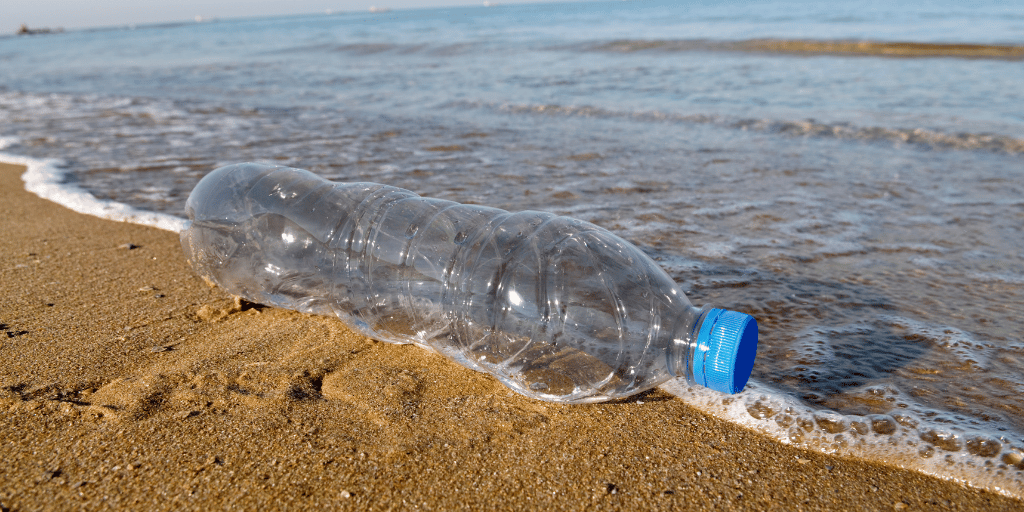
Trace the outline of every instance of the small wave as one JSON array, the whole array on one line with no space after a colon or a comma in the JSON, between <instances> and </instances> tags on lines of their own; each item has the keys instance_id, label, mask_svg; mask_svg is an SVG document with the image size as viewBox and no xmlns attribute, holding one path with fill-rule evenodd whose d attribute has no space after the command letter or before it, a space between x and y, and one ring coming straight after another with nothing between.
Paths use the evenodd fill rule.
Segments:
<instances>
[{"instance_id":1,"label":"small wave","mask_svg":"<svg viewBox=\"0 0 1024 512\"><path fill-rule=\"evenodd\" d=\"M1024 140L1005 135L986 133L949 133L921 128L905 128L867 127L844 123L823 123L812 119L800 121L742 118L705 114L681 114L651 111L629 112L590 106L487 104L468 102L454 102L446 105L450 107L479 108L493 108L503 112L572 117L624 118L647 122L671 122L716 125L741 130L758 131L800 137L813 137L886 142L919 145L934 149L995 151L1011 154L1024 154Z\"/></svg>"},{"instance_id":2,"label":"small wave","mask_svg":"<svg viewBox=\"0 0 1024 512\"><path fill-rule=\"evenodd\" d=\"M362 56L390 53L401 55L414 54L424 54L438 56L453 56L469 52L478 44L474 43L459 43L441 44L409 43L405 44L386 42L367 42L365 43L356 43L340 44L330 43L300 46L273 51L267 54L343 53Z\"/></svg>"},{"instance_id":3,"label":"small wave","mask_svg":"<svg viewBox=\"0 0 1024 512\"><path fill-rule=\"evenodd\" d=\"M173 232L180 232L185 226L186 221L181 218L165 214L141 210L119 202L101 200L69 181L69 173L64 168L64 163L57 159L38 159L4 153L0 153L0 162L24 166L28 169L22 176L26 190L42 198L59 204L79 213L111 220L146 225ZM0 139L0 147L9 147L12 141Z\"/></svg>"},{"instance_id":4,"label":"small wave","mask_svg":"<svg viewBox=\"0 0 1024 512\"><path fill-rule=\"evenodd\" d=\"M691 51L719 51L773 53L795 55L838 55L898 58L954 58L977 59L1024 60L1024 46L1008 45L873 41L839 40L750 39L737 41L689 40L618 40L589 46L590 50L626 53L644 51L678 52Z\"/></svg>"},{"instance_id":5,"label":"small wave","mask_svg":"<svg viewBox=\"0 0 1024 512\"><path fill-rule=\"evenodd\" d=\"M661 388L704 412L762 433L785 444L827 453L861 458L916 471L1016 498L1024 498L1024 445L1002 435L945 424L936 418L910 412L860 415L839 413L806 405L793 397L751 379L743 393L728 396L675 379ZM908 400L899 391L886 386L872 390L882 400Z\"/></svg>"}]
</instances>

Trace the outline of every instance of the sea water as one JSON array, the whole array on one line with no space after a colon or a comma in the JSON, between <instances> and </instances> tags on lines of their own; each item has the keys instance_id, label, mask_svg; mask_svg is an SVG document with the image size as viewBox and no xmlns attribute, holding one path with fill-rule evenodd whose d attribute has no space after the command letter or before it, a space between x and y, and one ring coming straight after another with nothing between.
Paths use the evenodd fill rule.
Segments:
<instances>
[{"instance_id":1,"label":"sea water","mask_svg":"<svg viewBox=\"0 0 1024 512\"><path fill-rule=\"evenodd\" d=\"M28 189L92 214L178 229L186 196L204 174L225 163L256 160L310 169L330 179L382 182L429 196L514 210L542 209L595 222L636 244L663 266L696 304L710 303L755 315L761 330L760 350L749 389L733 398L675 383L663 388L712 414L799 446L895 464L1022 498L1024 491L1024 195L1024 7L1002 2L867 3L630 1L358 12L129 27L0 39L0 158L29 164ZM876 41L876 52L835 51L838 43Z\"/></svg>"}]
</instances>

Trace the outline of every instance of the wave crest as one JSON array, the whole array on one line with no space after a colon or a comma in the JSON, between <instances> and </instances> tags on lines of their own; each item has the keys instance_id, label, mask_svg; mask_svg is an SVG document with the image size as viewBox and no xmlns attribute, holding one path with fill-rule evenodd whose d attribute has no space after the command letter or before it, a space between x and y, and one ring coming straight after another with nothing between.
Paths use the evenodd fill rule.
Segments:
<instances>
[{"instance_id":1,"label":"wave crest","mask_svg":"<svg viewBox=\"0 0 1024 512\"><path fill-rule=\"evenodd\" d=\"M961 150L984 150L1015 154L1024 153L1024 140L1001 134L961 132L950 133L920 128L892 128L854 125L849 123L828 123L816 121L812 119L799 121L746 118L732 118L718 115L702 114L680 114L651 111L631 112L606 109L600 107L586 106L493 104L489 105L464 103L450 106L477 107L490 107L505 112L543 115L606 118L624 118L648 122L671 122L715 125L742 130L758 131L788 135L902 143L927 146L934 149Z\"/></svg>"}]
</instances>

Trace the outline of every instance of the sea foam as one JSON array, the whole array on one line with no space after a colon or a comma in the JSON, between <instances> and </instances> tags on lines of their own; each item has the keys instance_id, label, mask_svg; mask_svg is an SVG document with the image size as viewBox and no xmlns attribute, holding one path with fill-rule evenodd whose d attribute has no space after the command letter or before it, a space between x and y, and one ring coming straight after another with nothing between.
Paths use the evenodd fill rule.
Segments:
<instances>
[{"instance_id":1,"label":"sea foam","mask_svg":"<svg viewBox=\"0 0 1024 512\"><path fill-rule=\"evenodd\" d=\"M173 232L179 232L184 229L187 220L167 214L144 211L119 202L103 200L96 197L73 182L62 160L49 158L43 159L26 157L0 152L0 162L24 166L28 169L22 176L27 191L66 207L76 212L110 220L145 225ZM4 149L17 143L17 138L0 138L0 149Z\"/></svg>"},{"instance_id":2,"label":"sea foam","mask_svg":"<svg viewBox=\"0 0 1024 512\"><path fill-rule=\"evenodd\" d=\"M663 390L676 396L703 412L761 433L784 444L841 456L853 457L895 466L1017 498L1024 498L1024 448L1001 436L981 430L972 431L957 425L944 427L938 418L926 418L931 411L915 403L904 412L892 414L847 415L806 405L790 395L751 379L743 392L737 395L726 395L698 386L688 386L685 381L675 380L661 386ZM879 386L876 392L881 400L893 399L908 402L908 397L887 386Z\"/></svg>"}]
</instances>

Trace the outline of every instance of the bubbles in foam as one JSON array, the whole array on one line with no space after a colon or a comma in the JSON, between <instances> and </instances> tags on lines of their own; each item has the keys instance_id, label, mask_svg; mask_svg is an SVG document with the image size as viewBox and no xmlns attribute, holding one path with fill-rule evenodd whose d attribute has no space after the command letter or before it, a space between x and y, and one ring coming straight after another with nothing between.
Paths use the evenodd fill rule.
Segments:
<instances>
[{"instance_id":1,"label":"bubbles in foam","mask_svg":"<svg viewBox=\"0 0 1024 512\"><path fill-rule=\"evenodd\" d=\"M968 333L952 327L931 325L902 317L892 316L881 316L895 326L905 329L909 336L915 337L941 348L946 353L952 356L957 362L976 366L982 369L988 366L992 351L995 347L990 343L978 341Z\"/></svg>"},{"instance_id":2,"label":"bubbles in foam","mask_svg":"<svg viewBox=\"0 0 1024 512\"><path fill-rule=\"evenodd\" d=\"M912 405L894 388L882 386L868 391L882 399L903 402L908 408L891 414L843 414L806 405L792 397L753 380L748 382L746 390L739 395L727 396L697 387L691 387L677 379L661 387L705 412L755 430L786 444L826 453L857 457L916 470L941 478L965 483L1016 498L1024 498L1024 441L1005 434L966 429L959 425L943 425L941 415L922 407Z\"/></svg>"},{"instance_id":3,"label":"bubbles in foam","mask_svg":"<svg viewBox=\"0 0 1024 512\"><path fill-rule=\"evenodd\" d=\"M842 329L832 330L814 327L796 335L796 341L791 345L791 349L795 352L796 360L799 364L811 367L810 372L816 367L825 367L837 358L831 345L828 341L828 336Z\"/></svg>"}]
</instances>

